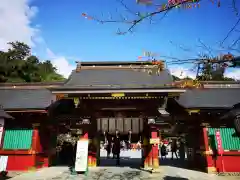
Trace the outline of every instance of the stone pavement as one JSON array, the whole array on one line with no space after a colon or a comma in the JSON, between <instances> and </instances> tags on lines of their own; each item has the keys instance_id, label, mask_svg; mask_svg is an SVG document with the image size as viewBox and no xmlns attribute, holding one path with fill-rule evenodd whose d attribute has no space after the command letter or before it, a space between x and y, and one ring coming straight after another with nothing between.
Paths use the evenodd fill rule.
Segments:
<instances>
[{"instance_id":1,"label":"stone pavement","mask_svg":"<svg viewBox=\"0 0 240 180\"><path fill-rule=\"evenodd\" d=\"M152 174L148 172L128 167L101 167L93 168L89 169L88 173L84 174L78 174L72 175L67 167L55 167L45 168L40 170L36 172L25 173L10 179L13 180L235 180L240 179L240 177L230 177L232 176L225 177L221 177L216 175L212 175L200 172L193 171L169 166L162 166L159 171L159 173Z\"/></svg>"},{"instance_id":2,"label":"stone pavement","mask_svg":"<svg viewBox=\"0 0 240 180\"><path fill-rule=\"evenodd\" d=\"M240 180L240 177L226 176L220 176L212 175L200 172L189 170L182 168L173 163L175 161L162 160L161 163L162 165L159 170L159 173L154 174L150 174L149 172L139 170L138 168L141 161L141 151L121 151L121 167L115 167L116 161L111 159L106 159L106 151L102 150L101 153L101 157L102 157L100 165L102 167L93 168L89 169L88 174L71 174L68 167L53 167L41 169L37 171L25 173L18 175L10 180Z\"/></svg>"}]
</instances>

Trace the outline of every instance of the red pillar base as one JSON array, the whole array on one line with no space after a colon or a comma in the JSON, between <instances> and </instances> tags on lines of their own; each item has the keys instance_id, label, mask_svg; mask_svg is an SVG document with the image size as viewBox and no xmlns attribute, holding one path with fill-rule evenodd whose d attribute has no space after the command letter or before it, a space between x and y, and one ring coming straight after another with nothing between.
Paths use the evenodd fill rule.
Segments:
<instances>
[{"instance_id":1,"label":"red pillar base","mask_svg":"<svg viewBox=\"0 0 240 180\"><path fill-rule=\"evenodd\" d=\"M152 127L150 127L150 137L144 139L144 169L149 170L151 170L153 172L158 172L159 168L159 155L158 144L150 144L150 138L156 139L159 138L158 135L158 130L156 128Z\"/></svg>"},{"instance_id":2,"label":"red pillar base","mask_svg":"<svg viewBox=\"0 0 240 180\"><path fill-rule=\"evenodd\" d=\"M152 153L151 151L152 157L152 169L156 170L159 169L159 151L158 144L153 144L151 145L151 149ZM158 130L155 128L151 128L151 138L156 139L160 138L158 136Z\"/></svg>"}]
</instances>

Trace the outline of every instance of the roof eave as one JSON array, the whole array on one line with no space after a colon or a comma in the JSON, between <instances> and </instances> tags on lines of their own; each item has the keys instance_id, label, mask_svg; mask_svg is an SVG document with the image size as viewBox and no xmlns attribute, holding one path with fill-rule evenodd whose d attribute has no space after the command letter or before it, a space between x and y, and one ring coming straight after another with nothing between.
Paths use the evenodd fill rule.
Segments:
<instances>
[{"instance_id":1,"label":"roof eave","mask_svg":"<svg viewBox=\"0 0 240 180\"><path fill-rule=\"evenodd\" d=\"M88 94L105 93L143 93L141 92L148 93L167 93L165 92L172 93L183 93L187 90L183 89L175 88L117 88L93 89L84 89L80 88L76 89L64 88L56 88L58 89L52 88L54 89L49 89L51 90L53 94Z\"/></svg>"},{"instance_id":2,"label":"roof eave","mask_svg":"<svg viewBox=\"0 0 240 180\"><path fill-rule=\"evenodd\" d=\"M22 112L37 113L47 113L47 108L8 108L3 110L6 110L4 111L9 113L20 112L18 113Z\"/></svg>"},{"instance_id":3,"label":"roof eave","mask_svg":"<svg viewBox=\"0 0 240 180\"><path fill-rule=\"evenodd\" d=\"M2 112L0 116L0 118L9 119L14 119L14 117L13 117L7 113L5 113L7 112L3 110L0 112Z\"/></svg>"}]
</instances>

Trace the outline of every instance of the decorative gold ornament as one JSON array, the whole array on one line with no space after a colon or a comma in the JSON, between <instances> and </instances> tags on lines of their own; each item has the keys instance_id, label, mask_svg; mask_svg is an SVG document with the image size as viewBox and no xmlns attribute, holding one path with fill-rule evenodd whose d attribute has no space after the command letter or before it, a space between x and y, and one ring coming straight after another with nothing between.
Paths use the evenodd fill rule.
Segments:
<instances>
[{"instance_id":1,"label":"decorative gold ornament","mask_svg":"<svg viewBox=\"0 0 240 180\"><path fill-rule=\"evenodd\" d=\"M175 83L175 86L182 88L202 88L203 86L201 83L195 80L186 80L179 82Z\"/></svg>"}]
</instances>

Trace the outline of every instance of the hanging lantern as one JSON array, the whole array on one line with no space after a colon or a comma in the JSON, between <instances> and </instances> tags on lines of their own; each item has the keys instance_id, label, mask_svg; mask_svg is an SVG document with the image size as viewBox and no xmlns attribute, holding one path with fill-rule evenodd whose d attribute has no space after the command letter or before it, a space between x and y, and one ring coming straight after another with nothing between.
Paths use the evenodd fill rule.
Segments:
<instances>
[{"instance_id":1,"label":"hanging lantern","mask_svg":"<svg viewBox=\"0 0 240 180\"><path fill-rule=\"evenodd\" d=\"M82 16L87 16L87 14L83 13L82 12Z\"/></svg>"}]
</instances>

